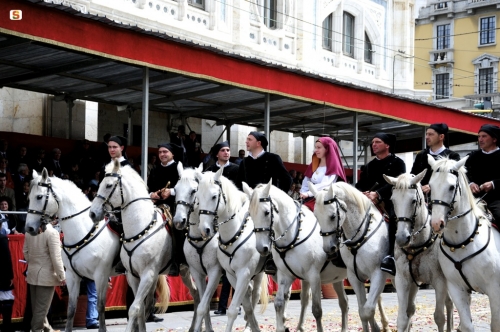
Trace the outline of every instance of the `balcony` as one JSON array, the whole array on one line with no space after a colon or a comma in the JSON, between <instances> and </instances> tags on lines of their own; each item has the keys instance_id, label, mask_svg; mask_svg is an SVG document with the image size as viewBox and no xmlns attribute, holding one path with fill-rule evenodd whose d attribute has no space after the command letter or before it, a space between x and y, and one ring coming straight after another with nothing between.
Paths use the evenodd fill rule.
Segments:
<instances>
[{"instance_id":1,"label":"balcony","mask_svg":"<svg viewBox=\"0 0 500 332\"><path fill-rule=\"evenodd\" d=\"M453 1L443 1L435 0L430 3L430 7L432 12L432 16L441 15L442 15L446 14L449 18L453 17L454 13L454 5Z\"/></svg>"},{"instance_id":2,"label":"balcony","mask_svg":"<svg viewBox=\"0 0 500 332\"><path fill-rule=\"evenodd\" d=\"M429 64L432 65L454 63L454 57L453 59L454 50L452 49L443 49L439 50L434 50L429 52L430 54L430 59Z\"/></svg>"},{"instance_id":3,"label":"balcony","mask_svg":"<svg viewBox=\"0 0 500 332\"><path fill-rule=\"evenodd\" d=\"M465 6L465 9L471 14L475 11L473 10L480 7L491 6L495 6L500 9L500 0L467 0L467 2Z\"/></svg>"}]
</instances>

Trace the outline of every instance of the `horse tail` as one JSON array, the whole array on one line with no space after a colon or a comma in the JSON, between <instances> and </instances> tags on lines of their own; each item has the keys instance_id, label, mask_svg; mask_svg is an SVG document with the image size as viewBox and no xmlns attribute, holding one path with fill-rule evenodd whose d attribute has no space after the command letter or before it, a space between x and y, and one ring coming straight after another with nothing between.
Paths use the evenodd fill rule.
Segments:
<instances>
[{"instance_id":1,"label":"horse tail","mask_svg":"<svg viewBox=\"0 0 500 332\"><path fill-rule=\"evenodd\" d=\"M262 315L265 311L269 302L269 298L268 281L268 277L265 273L260 285L261 290L260 294L260 298L261 308L260 312Z\"/></svg>"},{"instance_id":2,"label":"horse tail","mask_svg":"<svg viewBox=\"0 0 500 332\"><path fill-rule=\"evenodd\" d=\"M156 290L158 295L158 304L157 313L165 313L167 310L169 305L170 295L170 289L167 280L167 276L163 275L160 275L158 279L157 284Z\"/></svg>"}]
</instances>

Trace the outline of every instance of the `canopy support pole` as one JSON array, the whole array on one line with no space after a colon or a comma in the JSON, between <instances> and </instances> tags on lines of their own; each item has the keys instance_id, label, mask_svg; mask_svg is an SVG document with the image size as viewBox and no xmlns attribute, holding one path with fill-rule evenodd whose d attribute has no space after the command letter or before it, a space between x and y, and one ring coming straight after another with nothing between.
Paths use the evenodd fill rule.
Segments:
<instances>
[{"instance_id":1,"label":"canopy support pole","mask_svg":"<svg viewBox=\"0 0 500 332\"><path fill-rule=\"evenodd\" d=\"M353 184L356 184L358 180L358 175L357 171L358 165L357 159L358 141L358 116L357 112L354 112L353 119L353 168L352 166L353 174Z\"/></svg>"},{"instance_id":2,"label":"canopy support pole","mask_svg":"<svg viewBox=\"0 0 500 332\"><path fill-rule=\"evenodd\" d=\"M148 141L149 119L149 68L145 67L143 69L143 85L142 116L142 153L141 158L142 160L141 175L144 181L147 182L147 176L148 154ZM129 126L129 133L131 129Z\"/></svg>"}]
</instances>

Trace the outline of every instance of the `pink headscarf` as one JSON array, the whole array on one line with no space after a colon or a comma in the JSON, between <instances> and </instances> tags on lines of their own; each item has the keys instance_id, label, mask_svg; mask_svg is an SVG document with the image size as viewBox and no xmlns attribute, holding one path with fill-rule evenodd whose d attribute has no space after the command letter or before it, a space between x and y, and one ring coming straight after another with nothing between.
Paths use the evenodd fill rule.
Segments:
<instances>
[{"instance_id":1,"label":"pink headscarf","mask_svg":"<svg viewBox=\"0 0 500 332\"><path fill-rule=\"evenodd\" d=\"M341 160L340 155L339 149L335 141L329 137L321 137L315 142L320 142L324 146L326 150L325 156L326 162L326 175L330 175L334 174L338 176L338 178L346 182L346 177L343 165ZM313 153L311 164L307 167L305 174L308 178L311 178L313 173L319 167L320 159Z\"/></svg>"}]
</instances>

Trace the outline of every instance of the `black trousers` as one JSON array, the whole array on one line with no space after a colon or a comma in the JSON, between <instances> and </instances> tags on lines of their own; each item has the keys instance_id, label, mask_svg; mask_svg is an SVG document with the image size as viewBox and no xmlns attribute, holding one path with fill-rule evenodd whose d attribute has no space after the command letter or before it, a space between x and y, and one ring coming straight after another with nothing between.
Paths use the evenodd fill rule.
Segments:
<instances>
[{"instance_id":1,"label":"black trousers","mask_svg":"<svg viewBox=\"0 0 500 332\"><path fill-rule=\"evenodd\" d=\"M492 201L487 204L488 209L489 209L492 214L494 219L493 222L494 224L500 228L500 201Z\"/></svg>"},{"instance_id":2,"label":"black trousers","mask_svg":"<svg viewBox=\"0 0 500 332\"><path fill-rule=\"evenodd\" d=\"M1 329L2 332L14 332L11 321L12 315L12 311L14 300L6 300L4 301L0 301L0 312L2 315L3 320L2 324Z\"/></svg>"},{"instance_id":3,"label":"black trousers","mask_svg":"<svg viewBox=\"0 0 500 332\"><path fill-rule=\"evenodd\" d=\"M231 284L230 283L225 275L223 275L222 278L222 284L221 293L219 298L218 309L220 311L226 311L227 309L227 305L230 292L231 288Z\"/></svg>"}]
</instances>

